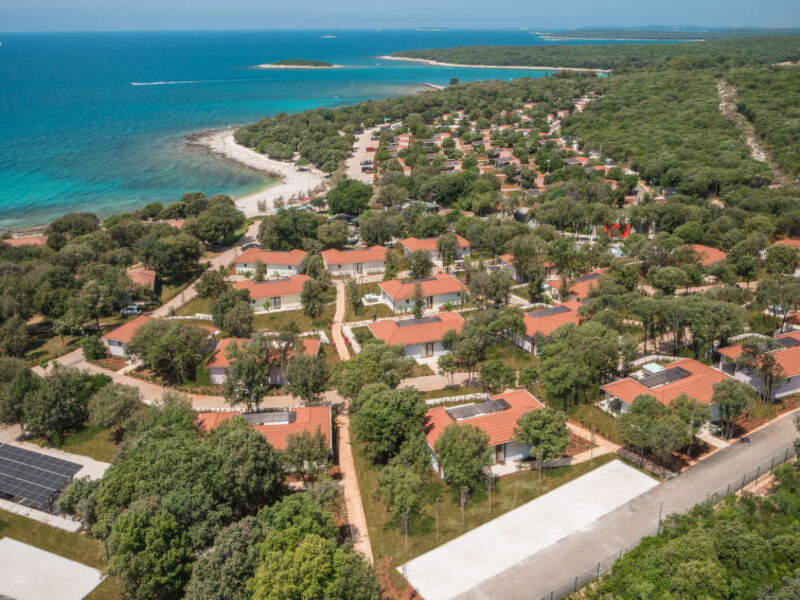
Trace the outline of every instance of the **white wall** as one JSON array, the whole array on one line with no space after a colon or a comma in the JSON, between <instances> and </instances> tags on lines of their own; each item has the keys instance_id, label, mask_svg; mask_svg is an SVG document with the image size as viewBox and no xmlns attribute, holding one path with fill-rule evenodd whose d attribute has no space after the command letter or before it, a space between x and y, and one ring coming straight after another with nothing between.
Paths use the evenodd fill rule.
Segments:
<instances>
[{"instance_id":1,"label":"white wall","mask_svg":"<svg viewBox=\"0 0 800 600\"><path fill-rule=\"evenodd\" d=\"M116 340L105 339L103 340L107 347L110 355L117 357L127 358L126 350L125 348L126 344L123 343Z\"/></svg>"},{"instance_id":2,"label":"white wall","mask_svg":"<svg viewBox=\"0 0 800 600\"><path fill-rule=\"evenodd\" d=\"M396 303L384 290L383 295L385 303L396 313L405 313L413 311L415 299L413 297L396 301ZM462 303L462 295L457 293L453 293L433 295L433 301L432 308L437 310L446 304L458 305ZM423 300L426 300L428 296L423 296ZM424 309L429 309L426 304Z\"/></svg>"},{"instance_id":3,"label":"white wall","mask_svg":"<svg viewBox=\"0 0 800 600\"><path fill-rule=\"evenodd\" d=\"M303 307L300 299L301 293L291 294L280 296L281 300L281 310L293 309L299 309ZM251 304L255 310L263 309L263 304L265 300L270 299L270 310L275 308L272 304L271 297L263 297L251 299Z\"/></svg>"},{"instance_id":4,"label":"white wall","mask_svg":"<svg viewBox=\"0 0 800 600\"><path fill-rule=\"evenodd\" d=\"M266 277L288 277L303 273L299 266L287 265L266 265ZM255 263L235 263L235 272L240 275L244 275L246 274L251 278L255 275Z\"/></svg>"},{"instance_id":5,"label":"white wall","mask_svg":"<svg viewBox=\"0 0 800 600\"><path fill-rule=\"evenodd\" d=\"M430 358L425 356L425 344L414 344L410 345L404 346L404 355L415 358ZM434 342L434 352L433 356L437 357L447 353L448 352L442 345L440 341Z\"/></svg>"},{"instance_id":6,"label":"white wall","mask_svg":"<svg viewBox=\"0 0 800 600\"><path fill-rule=\"evenodd\" d=\"M383 260L379 261L362 263L362 269L361 273L357 273L356 264L330 264L325 266L332 276L354 276L375 273L382 273L385 269L385 264Z\"/></svg>"},{"instance_id":7,"label":"white wall","mask_svg":"<svg viewBox=\"0 0 800 600\"><path fill-rule=\"evenodd\" d=\"M224 367L209 367L210 375L211 385L221 385L225 383L227 379L227 369Z\"/></svg>"}]
</instances>

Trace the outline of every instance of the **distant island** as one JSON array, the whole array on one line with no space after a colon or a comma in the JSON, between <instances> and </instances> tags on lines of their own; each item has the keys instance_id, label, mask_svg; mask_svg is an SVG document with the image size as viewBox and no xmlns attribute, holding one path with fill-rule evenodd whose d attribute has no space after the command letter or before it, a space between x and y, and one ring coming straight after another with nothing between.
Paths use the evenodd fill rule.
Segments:
<instances>
[{"instance_id":1,"label":"distant island","mask_svg":"<svg viewBox=\"0 0 800 600\"><path fill-rule=\"evenodd\" d=\"M328 62L315 60L299 59L284 59L273 63L263 64L256 66L259 68L332 68L339 66Z\"/></svg>"}]
</instances>

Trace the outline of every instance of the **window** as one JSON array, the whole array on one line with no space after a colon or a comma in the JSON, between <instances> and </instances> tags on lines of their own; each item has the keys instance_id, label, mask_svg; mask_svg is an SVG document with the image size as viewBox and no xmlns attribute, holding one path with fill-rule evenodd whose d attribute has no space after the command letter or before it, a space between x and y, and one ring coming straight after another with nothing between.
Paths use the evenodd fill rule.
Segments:
<instances>
[{"instance_id":1,"label":"window","mask_svg":"<svg viewBox=\"0 0 800 600\"><path fill-rule=\"evenodd\" d=\"M426 307L428 308L432 308L433 306L433 296L428 296L426 299Z\"/></svg>"},{"instance_id":2,"label":"window","mask_svg":"<svg viewBox=\"0 0 800 600\"><path fill-rule=\"evenodd\" d=\"M357 263L356 266L356 272L358 273L362 273L363 271L363 264L361 263Z\"/></svg>"},{"instance_id":3,"label":"window","mask_svg":"<svg viewBox=\"0 0 800 600\"><path fill-rule=\"evenodd\" d=\"M278 297L274 297L270 299L270 305L274 308L280 308L281 306L281 298L279 295Z\"/></svg>"},{"instance_id":4,"label":"window","mask_svg":"<svg viewBox=\"0 0 800 600\"><path fill-rule=\"evenodd\" d=\"M495 446L495 463L504 463L506 458L505 445L504 443L499 445Z\"/></svg>"}]
</instances>

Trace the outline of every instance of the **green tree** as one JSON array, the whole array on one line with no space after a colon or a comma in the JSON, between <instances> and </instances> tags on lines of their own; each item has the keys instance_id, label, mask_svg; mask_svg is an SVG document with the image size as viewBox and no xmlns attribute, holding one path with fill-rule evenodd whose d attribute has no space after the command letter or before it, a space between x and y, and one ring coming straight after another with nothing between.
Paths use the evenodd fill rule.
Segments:
<instances>
[{"instance_id":1,"label":"green tree","mask_svg":"<svg viewBox=\"0 0 800 600\"><path fill-rule=\"evenodd\" d=\"M287 438L287 445L284 451L284 456L287 467L293 472L301 474L305 484L309 478L315 478L326 471L330 464L330 443L318 428L313 434L307 431L295 434L290 434Z\"/></svg>"},{"instance_id":2,"label":"green tree","mask_svg":"<svg viewBox=\"0 0 800 600\"><path fill-rule=\"evenodd\" d=\"M316 216L306 211L295 208L288 208L278 212L277 214L268 216L263 219L259 227L258 240L261 246L266 249L279 250L290 250L303 247L305 240L316 238L319 220Z\"/></svg>"},{"instance_id":3,"label":"green tree","mask_svg":"<svg viewBox=\"0 0 800 600\"><path fill-rule=\"evenodd\" d=\"M421 492L423 485L423 478L412 469L402 466L389 465L381 471L379 477L377 494L392 515L402 524L405 543L405 553L408 554L408 539L410 523L412 519L419 515L422 508Z\"/></svg>"},{"instance_id":4,"label":"green tree","mask_svg":"<svg viewBox=\"0 0 800 600\"><path fill-rule=\"evenodd\" d=\"M385 261L384 280L390 280L396 278L399 268L399 261L396 253L393 248L387 248L385 254Z\"/></svg>"},{"instance_id":5,"label":"green tree","mask_svg":"<svg viewBox=\"0 0 800 600\"><path fill-rule=\"evenodd\" d=\"M354 433L365 445L365 453L371 460L383 462L398 452L403 443L422 434L427 406L418 392L412 388L393 390L380 383L365 387L354 403L356 409L352 417L352 428Z\"/></svg>"},{"instance_id":6,"label":"green tree","mask_svg":"<svg viewBox=\"0 0 800 600\"><path fill-rule=\"evenodd\" d=\"M185 233L181 233L173 236L159 237L152 235L148 236L141 241L139 247L140 256L147 267L155 270L159 276L178 280L185 276L196 268L198 261L202 254L201 248L197 238Z\"/></svg>"},{"instance_id":7,"label":"green tree","mask_svg":"<svg viewBox=\"0 0 800 600\"><path fill-rule=\"evenodd\" d=\"M235 290L231 289L220 294L212 305L211 312L214 325L221 329L227 329L226 324L226 319L228 314L236 309L235 316L232 320L231 324L236 328L238 327L240 318L244 317L242 325L246 329L247 318L245 312L242 308L237 308L241 303L250 304L250 295L249 290L244 289L240 290ZM252 312L251 310L250 318L251 330L252 328ZM244 335L249 335L249 331Z\"/></svg>"},{"instance_id":8,"label":"green tree","mask_svg":"<svg viewBox=\"0 0 800 600\"><path fill-rule=\"evenodd\" d=\"M246 337L252 334L254 313L251 303L248 301L238 301L224 314L223 321L223 328L229 332L232 336L239 337Z\"/></svg>"},{"instance_id":9,"label":"green tree","mask_svg":"<svg viewBox=\"0 0 800 600\"><path fill-rule=\"evenodd\" d=\"M480 377L481 385L488 391L495 394L514 386L516 382L516 372L512 367L505 365L501 360L494 360L483 363L480 369Z\"/></svg>"},{"instance_id":10,"label":"green tree","mask_svg":"<svg viewBox=\"0 0 800 600\"><path fill-rule=\"evenodd\" d=\"M1 357L0 362L0 421L9 424L19 424L21 427L24 419L24 405L26 396L34 391L39 384L40 380L23 360L9 357Z\"/></svg>"},{"instance_id":11,"label":"green tree","mask_svg":"<svg viewBox=\"0 0 800 600\"><path fill-rule=\"evenodd\" d=\"M455 261L458 248L458 240L456 234L451 232L446 232L439 237L437 244L439 259L445 270Z\"/></svg>"},{"instance_id":12,"label":"green tree","mask_svg":"<svg viewBox=\"0 0 800 600\"><path fill-rule=\"evenodd\" d=\"M420 319L424 316L425 303L421 284L418 281L414 286L414 292L413 315L415 319Z\"/></svg>"},{"instance_id":13,"label":"green tree","mask_svg":"<svg viewBox=\"0 0 800 600\"><path fill-rule=\"evenodd\" d=\"M358 396L365 385L373 383L382 383L391 388L397 387L401 380L409 376L415 365L414 359L405 356L403 347L399 345L391 346L376 340L370 340L363 344L361 352L347 361L339 361L334 365L333 380L336 389L343 397L353 400Z\"/></svg>"},{"instance_id":14,"label":"green tree","mask_svg":"<svg viewBox=\"0 0 800 600\"><path fill-rule=\"evenodd\" d=\"M304 283L301 294L301 302L304 313L315 321L320 318L324 310L325 305L330 302L331 292L331 286L329 281L325 278L319 278L317 279L309 279Z\"/></svg>"},{"instance_id":15,"label":"green tree","mask_svg":"<svg viewBox=\"0 0 800 600\"><path fill-rule=\"evenodd\" d=\"M482 483L486 471L492 463L491 454L488 447L489 435L475 425L454 423L445 427L434 446L445 481L454 486L458 489L462 513L462 522L464 517L464 507L470 492Z\"/></svg>"},{"instance_id":16,"label":"green tree","mask_svg":"<svg viewBox=\"0 0 800 600\"><path fill-rule=\"evenodd\" d=\"M489 275L486 294L488 299L494 302L495 307L497 307L508 304L511 292L511 288L514 282L511 273L504 269L496 269Z\"/></svg>"},{"instance_id":17,"label":"green tree","mask_svg":"<svg viewBox=\"0 0 800 600\"><path fill-rule=\"evenodd\" d=\"M729 439L732 435L736 420L744 411L747 407L755 398L755 393L750 387L743 383L733 379L726 379L713 384L713 391L712 402L717 407L721 419L723 423L723 435L725 439Z\"/></svg>"},{"instance_id":18,"label":"green tree","mask_svg":"<svg viewBox=\"0 0 800 600\"><path fill-rule=\"evenodd\" d=\"M194 219L187 221L183 228L184 231L192 235L208 246L224 242L229 237L245 225L245 215L232 204L218 203L212 205L206 210L202 212Z\"/></svg>"},{"instance_id":19,"label":"green tree","mask_svg":"<svg viewBox=\"0 0 800 600\"><path fill-rule=\"evenodd\" d=\"M351 215L359 215L367 206L372 196L372 186L364 184L356 180L345 178L338 182L332 190L328 192L327 199L328 206L331 213L336 214L343 213Z\"/></svg>"},{"instance_id":20,"label":"green tree","mask_svg":"<svg viewBox=\"0 0 800 600\"><path fill-rule=\"evenodd\" d=\"M271 370L278 362L278 353L275 347L273 339L263 334L257 334L250 340L240 344L234 343L228 346L226 353L231 363L226 372L226 378L223 388L223 394L228 402L232 406L243 404L250 410L258 407L271 386Z\"/></svg>"},{"instance_id":21,"label":"green tree","mask_svg":"<svg viewBox=\"0 0 800 600\"><path fill-rule=\"evenodd\" d=\"M347 242L349 235L349 230L348 225L343 221L339 220L336 220L320 225L317 230L317 239L324 249L331 248L341 249Z\"/></svg>"},{"instance_id":22,"label":"green tree","mask_svg":"<svg viewBox=\"0 0 800 600\"><path fill-rule=\"evenodd\" d=\"M116 438L120 438L124 429L124 424L128 419L141 405L139 390L131 386L116 383L112 383L103 387L89 399L88 408L90 421L104 428L114 427Z\"/></svg>"},{"instance_id":23,"label":"green tree","mask_svg":"<svg viewBox=\"0 0 800 600\"><path fill-rule=\"evenodd\" d=\"M223 273L215 270L208 270L203 273L195 287L198 296L202 298L207 298L216 299L226 291L229 285L226 281Z\"/></svg>"},{"instance_id":24,"label":"green tree","mask_svg":"<svg viewBox=\"0 0 800 600\"><path fill-rule=\"evenodd\" d=\"M292 395L300 398L306 406L314 405L319 403L326 388L330 375L325 357L321 355L314 357L303 354L297 354L287 362L283 368L284 376L287 382L287 388Z\"/></svg>"},{"instance_id":25,"label":"green tree","mask_svg":"<svg viewBox=\"0 0 800 600\"><path fill-rule=\"evenodd\" d=\"M787 381L783 367L776 359L773 350L764 347L757 341L747 340L742 346L742 352L736 360L737 367L748 371L757 381L756 389L760 395L763 403L771 401L776 390Z\"/></svg>"},{"instance_id":26,"label":"green tree","mask_svg":"<svg viewBox=\"0 0 800 600\"><path fill-rule=\"evenodd\" d=\"M359 314L361 307L362 309L361 295L357 284L354 279L349 279L347 283L347 287L348 299L352 307L355 314Z\"/></svg>"},{"instance_id":27,"label":"green tree","mask_svg":"<svg viewBox=\"0 0 800 600\"><path fill-rule=\"evenodd\" d=\"M30 339L26 323L20 316L15 314L0 326L0 350L11 356L22 356L28 346Z\"/></svg>"},{"instance_id":28,"label":"green tree","mask_svg":"<svg viewBox=\"0 0 800 600\"><path fill-rule=\"evenodd\" d=\"M409 269L411 279L424 279L430 276L433 268L433 263L428 252L424 250L414 250L407 258Z\"/></svg>"},{"instance_id":29,"label":"green tree","mask_svg":"<svg viewBox=\"0 0 800 600\"><path fill-rule=\"evenodd\" d=\"M152 320L140 326L126 347L128 356L139 360L144 366L163 378L180 381L185 377L193 377L196 368L202 361L211 347L207 331L195 326L177 321Z\"/></svg>"},{"instance_id":30,"label":"green tree","mask_svg":"<svg viewBox=\"0 0 800 600\"><path fill-rule=\"evenodd\" d=\"M266 266L261 260L257 259L254 264L254 270L253 277L254 281L259 282L264 281L265 276L266 272Z\"/></svg>"},{"instance_id":31,"label":"green tree","mask_svg":"<svg viewBox=\"0 0 800 600\"><path fill-rule=\"evenodd\" d=\"M566 425L567 417L565 413L551 408L545 408L527 412L518 419L514 434L515 441L530 447L531 456L537 461L539 480L539 486L541 489L541 473L544 462L560 458L569 445L570 439L570 432Z\"/></svg>"},{"instance_id":32,"label":"green tree","mask_svg":"<svg viewBox=\"0 0 800 600\"><path fill-rule=\"evenodd\" d=\"M798 252L795 247L783 244L775 244L768 247L766 251L765 265L769 273L783 275L793 275L798 264Z\"/></svg>"}]
</instances>

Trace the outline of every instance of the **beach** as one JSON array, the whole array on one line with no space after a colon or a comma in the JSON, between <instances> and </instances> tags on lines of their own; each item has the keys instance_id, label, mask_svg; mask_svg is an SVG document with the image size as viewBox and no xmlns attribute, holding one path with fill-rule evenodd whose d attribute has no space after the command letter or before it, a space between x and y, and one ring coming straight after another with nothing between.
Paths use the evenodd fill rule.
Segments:
<instances>
[{"instance_id":1,"label":"beach","mask_svg":"<svg viewBox=\"0 0 800 600\"><path fill-rule=\"evenodd\" d=\"M287 203L291 197L299 198L306 196L325 182L324 173L308 166L309 171L300 171L293 163L269 159L264 155L236 143L234 139L235 127L226 129L203 132L189 137L186 142L191 145L202 147L205 151L264 173L277 180L259 191L240 197L234 197L236 205L246 216L251 217L266 214L258 208L259 202L265 202L267 214L274 208L276 200L280 198Z\"/></svg>"},{"instance_id":2,"label":"beach","mask_svg":"<svg viewBox=\"0 0 800 600\"><path fill-rule=\"evenodd\" d=\"M436 66L467 68L496 69L523 70L529 70L546 71L551 70L591 72L600 73L608 73L611 71L605 69L564 67L546 66L516 66L494 65L468 64L448 63L425 59L403 57L397 56L387 55L376 57L383 60L407 61Z\"/></svg>"}]
</instances>

